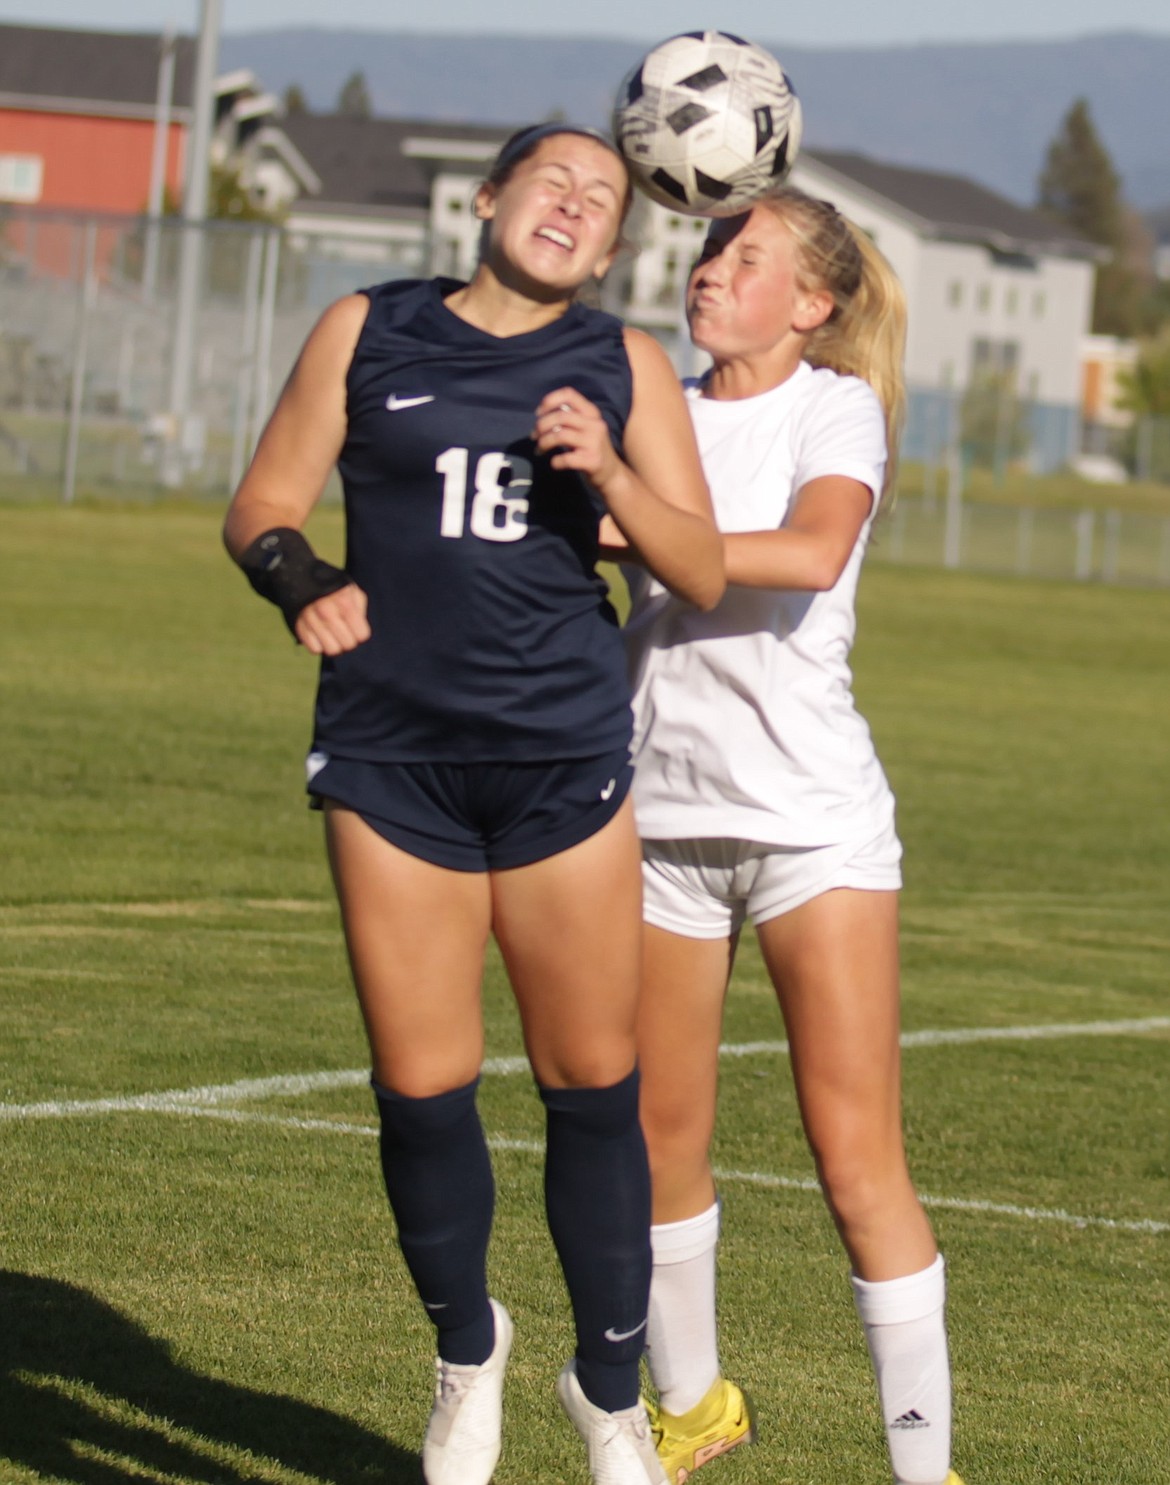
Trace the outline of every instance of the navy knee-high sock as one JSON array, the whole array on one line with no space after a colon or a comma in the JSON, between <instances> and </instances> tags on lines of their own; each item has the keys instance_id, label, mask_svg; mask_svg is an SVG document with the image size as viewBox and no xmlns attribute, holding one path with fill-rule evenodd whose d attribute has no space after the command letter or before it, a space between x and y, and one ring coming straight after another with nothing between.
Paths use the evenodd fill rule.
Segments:
<instances>
[{"instance_id":1,"label":"navy knee-high sock","mask_svg":"<svg viewBox=\"0 0 1170 1485\"><path fill-rule=\"evenodd\" d=\"M639 1076L636 1070L618 1084L605 1088L539 1089L547 1111L546 1199L549 1227L564 1272L576 1323L578 1379L589 1401L609 1412L635 1405L639 1391L638 1364L644 1346L650 1275L650 1183L646 1152L638 1115Z\"/></svg>"},{"instance_id":2,"label":"navy knee-high sock","mask_svg":"<svg viewBox=\"0 0 1170 1485\"><path fill-rule=\"evenodd\" d=\"M433 1097L408 1098L373 1083L381 1124L381 1161L388 1197L397 1224L399 1243L417 1290L436 1328L438 1354L448 1363L480 1364L491 1354L495 1329L486 1286L486 1256L494 1205L494 1185L490 1159L475 1104L477 1081Z\"/></svg>"}]
</instances>

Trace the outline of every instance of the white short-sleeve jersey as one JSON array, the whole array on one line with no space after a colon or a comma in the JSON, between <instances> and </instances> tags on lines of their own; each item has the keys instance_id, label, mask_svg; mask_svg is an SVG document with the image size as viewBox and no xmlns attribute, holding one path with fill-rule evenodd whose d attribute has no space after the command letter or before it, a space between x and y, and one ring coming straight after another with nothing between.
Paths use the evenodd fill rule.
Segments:
<instances>
[{"instance_id":1,"label":"white short-sleeve jersey","mask_svg":"<svg viewBox=\"0 0 1170 1485\"><path fill-rule=\"evenodd\" d=\"M643 571L628 569L633 603L627 631L634 696L635 801L639 831L647 839L726 837L790 846L820 846L870 838L889 825L895 805L865 722L854 706L848 658L855 631L855 594L872 521L872 508L844 570L832 590L820 593L729 586L718 608L706 614L675 598ZM802 363L788 381L760 395L734 401L710 401L688 387L691 411L719 526L725 532L769 530L784 526L798 490L815 478L839 474L880 493L887 456L883 413L876 395L866 382Z\"/></svg>"}]
</instances>

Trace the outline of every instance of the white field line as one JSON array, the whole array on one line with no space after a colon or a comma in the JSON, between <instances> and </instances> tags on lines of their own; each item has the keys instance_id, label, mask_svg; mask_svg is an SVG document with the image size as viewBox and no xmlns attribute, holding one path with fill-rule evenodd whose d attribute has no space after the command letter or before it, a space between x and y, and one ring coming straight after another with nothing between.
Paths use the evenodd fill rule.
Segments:
<instances>
[{"instance_id":1,"label":"white field line","mask_svg":"<svg viewBox=\"0 0 1170 1485\"><path fill-rule=\"evenodd\" d=\"M1074 1214L1061 1209L1050 1209L952 1197L919 1194L924 1205L944 1209L1019 1218L1035 1222L1051 1222L1080 1229L1102 1229L1155 1235L1170 1232L1170 1223L1150 1219L1124 1220ZM168 1106L155 1104L153 1111L220 1120L233 1123L274 1126L302 1132L318 1132L376 1138L380 1131L375 1124L360 1125L338 1121L301 1119L190 1103L174 1103ZM718 1182L745 1184L767 1189L819 1192L821 1187L816 1179L786 1177L770 1173L716 1168L713 1174ZM487 1143L491 1149L502 1152L542 1155L545 1147L542 1141L489 1136Z\"/></svg>"},{"instance_id":2,"label":"white field line","mask_svg":"<svg viewBox=\"0 0 1170 1485\"><path fill-rule=\"evenodd\" d=\"M152 1112L274 1126L299 1131L377 1137L377 1126L322 1119L305 1119L261 1113L224 1106L236 1102L365 1085L370 1077L365 1068L248 1080L130 1097L20 1105L0 1104L0 1122L123 1112ZM1022 1041L1064 1037L1131 1035L1170 1029L1170 1016L1134 1020L1013 1027L955 1029L905 1033L900 1040L906 1048L1011 1040ZM1145 1219L1132 1221L1080 1215L1065 1211L980 1200L922 1195L924 1205L1070 1226L1150 1234L1170 1233L1170 1223ZM716 1170L719 1181L776 1189L819 1192L819 1184L814 1179L785 1177L763 1171ZM783 1055L788 1051L786 1041L726 1044L720 1048L722 1056ZM486 1076L510 1076L528 1071L527 1060L517 1057L485 1060L483 1071ZM542 1142L493 1138L488 1143L494 1150L534 1154L543 1153Z\"/></svg>"},{"instance_id":3,"label":"white field line","mask_svg":"<svg viewBox=\"0 0 1170 1485\"><path fill-rule=\"evenodd\" d=\"M181 1107L208 1106L364 1085L370 1080L367 1069L346 1069L333 1071L280 1076L116 1098L58 1101L30 1104L0 1104L0 1122L127 1112L178 1112ZM904 1049L994 1041L1022 1041L1055 1038L1136 1035L1170 1028L1170 1017L1151 1017L1142 1019L1013 1027L946 1029L904 1033L900 1040ZM735 1058L759 1055L787 1055L788 1042L777 1040L721 1045L720 1056ZM482 1066L483 1076L509 1076L528 1072L528 1061L524 1057L488 1058Z\"/></svg>"},{"instance_id":4,"label":"white field line","mask_svg":"<svg viewBox=\"0 0 1170 1485\"><path fill-rule=\"evenodd\" d=\"M1063 1210L1021 1206L1016 1204L929 1195L919 1192L919 1198L923 1205L943 1209L1007 1216L1029 1220L1053 1222L1078 1228L1099 1228L1148 1234L1170 1233L1170 1223L1150 1219L1124 1220L1073 1214ZM770 1189L785 1189L820 1192L819 1182L810 1178L795 1179L766 1173L716 1169L713 1173L717 1181L742 1183Z\"/></svg>"},{"instance_id":5,"label":"white field line","mask_svg":"<svg viewBox=\"0 0 1170 1485\"><path fill-rule=\"evenodd\" d=\"M1142 1034L1147 1032L1170 1029L1170 1017L1151 1017L1142 1019L1011 1027L986 1027L928 1030L903 1033L900 1038L902 1048L912 1048L967 1044L991 1041L1021 1041L1071 1037L1086 1037ZM721 1045L721 1056L736 1057L759 1055L787 1055L788 1042L777 1040Z\"/></svg>"}]
</instances>

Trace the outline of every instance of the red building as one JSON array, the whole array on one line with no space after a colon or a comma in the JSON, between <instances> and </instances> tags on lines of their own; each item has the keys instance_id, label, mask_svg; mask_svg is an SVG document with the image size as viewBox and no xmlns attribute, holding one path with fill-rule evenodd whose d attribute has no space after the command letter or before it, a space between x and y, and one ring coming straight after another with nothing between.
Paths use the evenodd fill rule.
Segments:
<instances>
[{"instance_id":1,"label":"red building","mask_svg":"<svg viewBox=\"0 0 1170 1485\"><path fill-rule=\"evenodd\" d=\"M138 215L146 210L150 199L160 77L165 81L163 42L160 36L77 31L42 27L0 25L0 204ZM166 188L173 201L181 195L185 141L190 122L195 43L190 37L175 41L164 174Z\"/></svg>"}]
</instances>

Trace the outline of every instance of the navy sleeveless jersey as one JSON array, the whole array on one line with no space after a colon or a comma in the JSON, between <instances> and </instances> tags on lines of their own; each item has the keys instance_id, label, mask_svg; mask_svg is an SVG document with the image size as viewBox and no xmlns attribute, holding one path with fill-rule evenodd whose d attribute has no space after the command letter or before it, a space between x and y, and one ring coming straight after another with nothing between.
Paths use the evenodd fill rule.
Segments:
<instances>
[{"instance_id":1,"label":"navy sleeveless jersey","mask_svg":"<svg viewBox=\"0 0 1170 1485\"><path fill-rule=\"evenodd\" d=\"M501 339L465 323L442 303L457 282L394 281L366 291L371 306L348 373L348 432L339 462L347 514L347 570L368 596L372 638L352 652L322 662L313 747L330 754L364 760L460 762L585 757L626 745L632 732L626 667L618 622L595 568L603 501L584 479L536 455L531 435L537 404L556 387L572 386L598 406L619 449L632 398L632 377L618 319L578 305L534 332Z\"/></svg>"}]
</instances>

